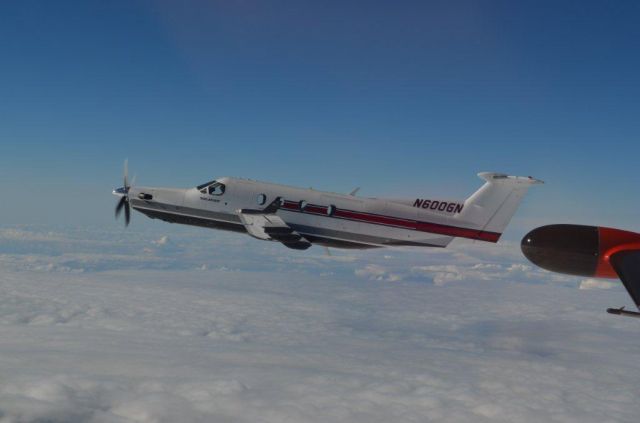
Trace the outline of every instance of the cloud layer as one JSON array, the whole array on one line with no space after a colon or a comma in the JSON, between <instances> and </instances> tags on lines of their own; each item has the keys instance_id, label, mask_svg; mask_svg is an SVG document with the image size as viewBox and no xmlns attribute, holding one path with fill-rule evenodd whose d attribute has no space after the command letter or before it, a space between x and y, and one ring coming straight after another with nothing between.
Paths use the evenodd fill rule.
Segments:
<instances>
[{"instance_id":1,"label":"cloud layer","mask_svg":"<svg viewBox=\"0 0 640 423\"><path fill-rule=\"evenodd\" d=\"M586 283L578 279L559 277L528 266L507 246L457 245L450 251L384 250L326 256L321 249L300 253L234 235L189 231L166 234L134 233L118 236L80 231L55 233L26 228L0 233L0 414L0 421L129 422L260 422L431 421L578 422L635 421L640 409L635 396L639 376L637 321L606 315L604 308L629 303L623 289L577 289Z\"/></svg>"}]
</instances>

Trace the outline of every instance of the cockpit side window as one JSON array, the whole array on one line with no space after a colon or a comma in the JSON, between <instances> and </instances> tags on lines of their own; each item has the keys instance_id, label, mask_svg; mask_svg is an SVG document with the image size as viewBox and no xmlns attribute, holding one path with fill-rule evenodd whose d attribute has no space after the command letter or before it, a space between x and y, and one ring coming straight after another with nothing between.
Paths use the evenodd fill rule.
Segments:
<instances>
[{"instance_id":1,"label":"cockpit side window","mask_svg":"<svg viewBox=\"0 0 640 423\"><path fill-rule=\"evenodd\" d=\"M225 191L226 188L224 184L216 182L208 187L208 191L209 195L223 195Z\"/></svg>"}]
</instances>

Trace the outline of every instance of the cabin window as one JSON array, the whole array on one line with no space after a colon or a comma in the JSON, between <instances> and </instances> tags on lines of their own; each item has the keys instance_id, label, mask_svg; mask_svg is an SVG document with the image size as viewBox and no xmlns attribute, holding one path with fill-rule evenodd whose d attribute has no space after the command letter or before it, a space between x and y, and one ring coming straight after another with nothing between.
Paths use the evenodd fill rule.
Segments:
<instances>
[{"instance_id":1,"label":"cabin window","mask_svg":"<svg viewBox=\"0 0 640 423\"><path fill-rule=\"evenodd\" d=\"M333 216L335 212L336 208L334 205L329 205L327 208L327 215L329 216Z\"/></svg>"},{"instance_id":2,"label":"cabin window","mask_svg":"<svg viewBox=\"0 0 640 423\"><path fill-rule=\"evenodd\" d=\"M303 211L307 207L308 203L306 202L307 201L301 200L298 205L300 210Z\"/></svg>"},{"instance_id":3,"label":"cabin window","mask_svg":"<svg viewBox=\"0 0 640 423\"><path fill-rule=\"evenodd\" d=\"M257 197L257 201L258 205L263 205L267 202L266 201L267 198L265 194L259 194Z\"/></svg>"},{"instance_id":4,"label":"cabin window","mask_svg":"<svg viewBox=\"0 0 640 423\"><path fill-rule=\"evenodd\" d=\"M217 195L215 196L223 195L225 191L225 185L221 183L216 182L208 187L208 191L209 195Z\"/></svg>"}]
</instances>

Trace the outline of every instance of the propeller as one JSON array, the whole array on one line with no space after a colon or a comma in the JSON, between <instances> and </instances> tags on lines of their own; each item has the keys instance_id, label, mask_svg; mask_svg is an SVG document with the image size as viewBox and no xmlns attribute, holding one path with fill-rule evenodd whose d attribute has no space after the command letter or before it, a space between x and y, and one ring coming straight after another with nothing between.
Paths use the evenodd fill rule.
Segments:
<instances>
[{"instance_id":1,"label":"propeller","mask_svg":"<svg viewBox=\"0 0 640 423\"><path fill-rule=\"evenodd\" d=\"M129 226L131 213L130 212L130 207L128 194L131 187L128 181L128 160L125 160L124 165L124 184L122 188L119 188L114 191L114 194L121 195L120 199L117 204L115 210L115 215L116 219L118 218L124 208L125 216L125 226Z\"/></svg>"}]
</instances>

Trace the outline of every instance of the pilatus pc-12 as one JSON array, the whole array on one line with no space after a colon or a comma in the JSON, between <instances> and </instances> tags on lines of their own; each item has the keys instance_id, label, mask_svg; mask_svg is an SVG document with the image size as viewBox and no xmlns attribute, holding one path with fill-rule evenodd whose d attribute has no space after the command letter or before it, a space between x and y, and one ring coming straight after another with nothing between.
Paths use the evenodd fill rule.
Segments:
<instances>
[{"instance_id":1,"label":"pilatus pc-12","mask_svg":"<svg viewBox=\"0 0 640 423\"><path fill-rule=\"evenodd\" d=\"M113 191L120 199L116 207L116 218L124 210L125 224L129 225L131 208L152 218L170 222L246 233L258 239L279 242L288 248L304 250L315 244L327 247L359 249L398 246L445 247L456 237L493 242L497 242L530 186L541 182L530 177L518 177L495 173L481 173L477 175L485 181L483 186L464 202L457 202L423 198L399 200L357 197L354 192L345 194L318 191L231 177L224 177L187 189L129 186L125 165L124 186Z\"/></svg>"}]
</instances>

